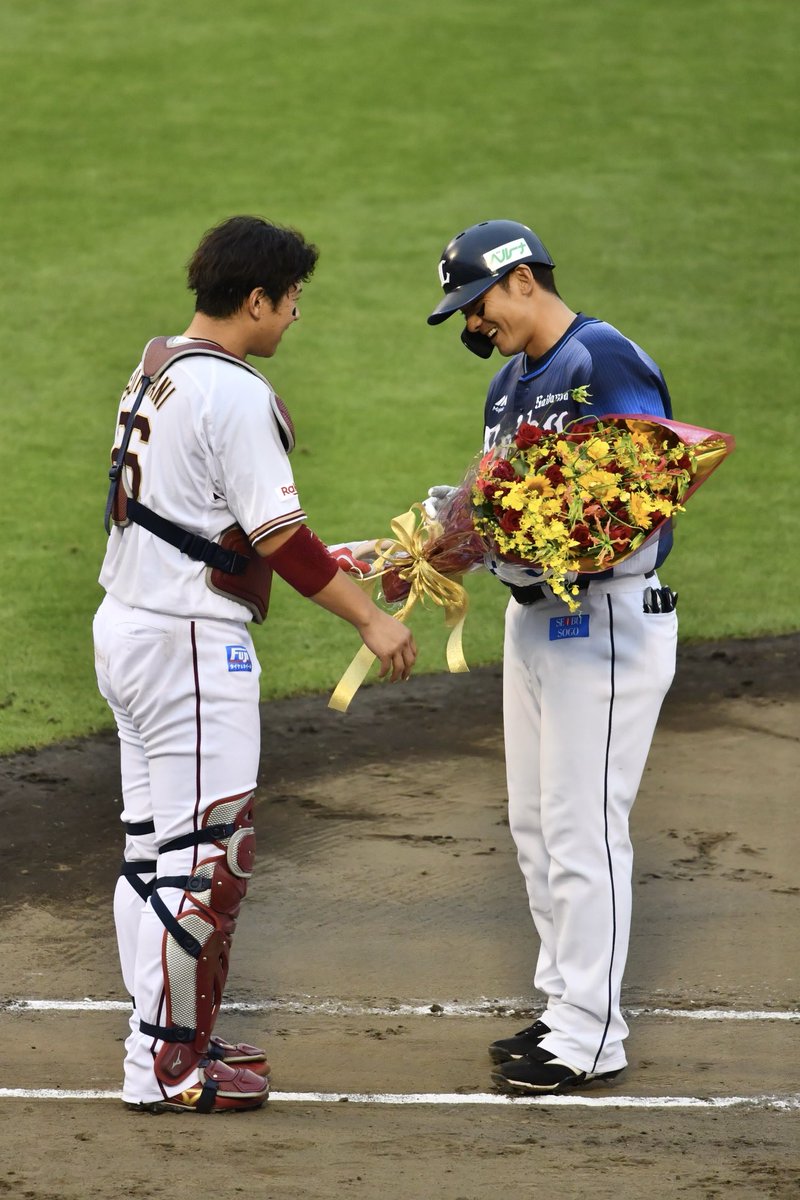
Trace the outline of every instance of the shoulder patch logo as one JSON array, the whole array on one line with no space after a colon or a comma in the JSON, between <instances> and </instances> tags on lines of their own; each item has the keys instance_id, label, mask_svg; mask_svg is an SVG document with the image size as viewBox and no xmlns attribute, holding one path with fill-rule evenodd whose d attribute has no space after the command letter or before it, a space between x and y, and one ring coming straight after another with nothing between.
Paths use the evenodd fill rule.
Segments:
<instances>
[{"instance_id":1,"label":"shoulder patch logo","mask_svg":"<svg viewBox=\"0 0 800 1200\"><path fill-rule=\"evenodd\" d=\"M507 405L508 397L507 395L503 395L500 399L496 401L492 408L492 411L499 413L503 411Z\"/></svg>"},{"instance_id":2,"label":"shoulder patch logo","mask_svg":"<svg viewBox=\"0 0 800 1200\"><path fill-rule=\"evenodd\" d=\"M249 652L246 647L239 645L228 645L226 648L228 672L252 672L252 661Z\"/></svg>"}]
</instances>

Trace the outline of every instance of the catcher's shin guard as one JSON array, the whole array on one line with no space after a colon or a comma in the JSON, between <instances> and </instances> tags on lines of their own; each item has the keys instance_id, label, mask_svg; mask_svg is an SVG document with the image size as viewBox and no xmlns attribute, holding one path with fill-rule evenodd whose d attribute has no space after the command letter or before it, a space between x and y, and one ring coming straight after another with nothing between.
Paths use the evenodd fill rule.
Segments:
<instances>
[{"instance_id":1,"label":"catcher's shin guard","mask_svg":"<svg viewBox=\"0 0 800 1200\"><path fill-rule=\"evenodd\" d=\"M255 844L252 804L253 792L219 800L206 811L201 829L162 845L161 853L197 845L212 845L218 853L200 860L190 876L158 877L150 903L165 927L162 948L162 961L165 985L166 1025L160 1026L140 1022L141 1031L164 1041L155 1058L155 1073L161 1082L170 1086L181 1082L207 1055L209 1042L220 1008L229 967L230 947L239 911L253 867ZM181 911L173 915L158 893L165 888L183 889Z\"/></svg>"}]
</instances>

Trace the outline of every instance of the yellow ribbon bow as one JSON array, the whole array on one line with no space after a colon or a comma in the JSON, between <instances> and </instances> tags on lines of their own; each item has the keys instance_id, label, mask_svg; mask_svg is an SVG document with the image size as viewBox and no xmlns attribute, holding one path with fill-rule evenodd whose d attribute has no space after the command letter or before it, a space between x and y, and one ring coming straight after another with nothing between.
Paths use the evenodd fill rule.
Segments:
<instances>
[{"instance_id":1,"label":"yellow ribbon bow","mask_svg":"<svg viewBox=\"0 0 800 1200\"><path fill-rule=\"evenodd\" d=\"M463 628L468 608L468 596L460 581L461 576L445 576L430 563L426 553L434 539L442 535L442 527L438 522L429 521L420 504L414 504L409 510L390 521L394 540L387 547L384 542L376 542L377 555L375 565L366 582L371 588L376 580L391 570L410 585L408 597L395 617L403 623L417 603L429 599L445 610L445 626L451 630L446 649L447 665L452 674L469 671L462 649ZM347 710L356 692L363 682L376 656L366 645L362 645L341 678L330 698L328 707L343 712Z\"/></svg>"}]
</instances>

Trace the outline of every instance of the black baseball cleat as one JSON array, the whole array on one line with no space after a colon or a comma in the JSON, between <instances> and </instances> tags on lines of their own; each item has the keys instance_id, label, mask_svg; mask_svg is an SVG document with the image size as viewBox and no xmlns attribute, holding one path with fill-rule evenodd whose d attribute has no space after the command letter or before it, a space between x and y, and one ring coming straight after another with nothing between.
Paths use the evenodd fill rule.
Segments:
<instances>
[{"instance_id":1,"label":"black baseball cleat","mask_svg":"<svg viewBox=\"0 0 800 1200\"><path fill-rule=\"evenodd\" d=\"M511 1037L497 1040L489 1046L489 1054L492 1061L496 1063L501 1063L519 1060L538 1048L540 1040L551 1032L548 1026L538 1019L535 1023Z\"/></svg>"},{"instance_id":2,"label":"black baseball cleat","mask_svg":"<svg viewBox=\"0 0 800 1200\"><path fill-rule=\"evenodd\" d=\"M492 1070L492 1081L502 1091L520 1094L551 1094L607 1083L621 1075L625 1068L603 1073L595 1073L577 1070L544 1049L536 1048L525 1057L514 1061L508 1061Z\"/></svg>"}]
</instances>

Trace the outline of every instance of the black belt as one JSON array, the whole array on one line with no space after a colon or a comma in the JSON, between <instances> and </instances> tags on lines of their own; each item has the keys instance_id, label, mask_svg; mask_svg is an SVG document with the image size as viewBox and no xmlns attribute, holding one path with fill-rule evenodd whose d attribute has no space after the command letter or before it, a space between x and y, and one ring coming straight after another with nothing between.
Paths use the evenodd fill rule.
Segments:
<instances>
[{"instance_id":1,"label":"black belt","mask_svg":"<svg viewBox=\"0 0 800 1200\"><path fill-rule=\"evenodd\" d=\"M552 593L541 585L537 584L521 587L510 584L505 584L510 588L513 598L520 604L524 606L530 606L547 597L552 597ZM577 586L578 590L582 592L588 590L590 584L613 577L612 571L604 571L592 576L579 579L572 586ZM645 578L652 578L655 574L654 570L646 573Z\"/></svg>"}]
</instances>

